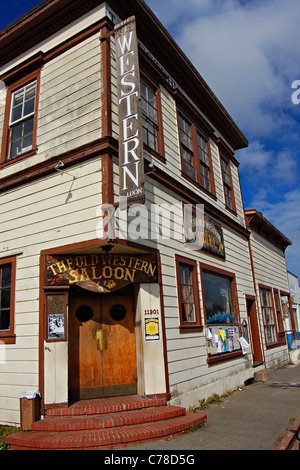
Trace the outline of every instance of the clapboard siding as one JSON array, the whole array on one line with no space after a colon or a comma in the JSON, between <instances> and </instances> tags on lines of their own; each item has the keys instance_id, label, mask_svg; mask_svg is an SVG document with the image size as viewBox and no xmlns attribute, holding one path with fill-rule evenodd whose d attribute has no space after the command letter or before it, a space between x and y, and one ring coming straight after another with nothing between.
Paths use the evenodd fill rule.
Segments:
<instances>
[{"instance_id":1,"label":"clapboard siding","mask_svg":"<svg viewBox=\"0 0 300 470\"><path fill-rule=\"evenodd\" d=\"M289 286L286 265L285 256L283 252L258 234L252 231L251 238L251 248L253 260L255 277L257 283L262 284L289 292Z\"/></svg>"},{"instance_id":2,"label":"clapboard siding","mask_svg":"<svg viewBox=\"0 0 300 470\"><path fill-rule=\"evenodd\" d=\"M57 155L97 139L101 136L101 79L100 70L101 56L99 36L96 34L49 62L43 67L41 77L41 87L39 105L39 116L37 136L37 144L41 153L47 152L49 156Z\"/></svg>"}]
</instances>

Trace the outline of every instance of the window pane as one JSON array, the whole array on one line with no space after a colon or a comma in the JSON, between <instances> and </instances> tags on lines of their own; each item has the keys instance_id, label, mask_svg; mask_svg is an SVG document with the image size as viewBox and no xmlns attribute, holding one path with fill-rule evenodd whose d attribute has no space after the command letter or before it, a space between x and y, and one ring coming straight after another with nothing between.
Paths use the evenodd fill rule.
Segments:
<instances>
[{"instance_id":1,"label":"window pane","mask_svg":"<svg viewBox=\"0 0 300 470\"><path fill-rule=\"evenodd\" d=\"M230 279L203 271L203 283L207 323L229 323L235 320L234 306L233 306L231 294L231 283Z\"/></svg>"},{"instance_id":2,"label":"window pane","mask_svg":"<svg viewBox=\"0 0 300 470\"><path fill-rule=\"evenodd\" d=\"M12 123L18 120L22 117L22 112L23 106L22 104L18 106L17 106L12 109L12 113L11 120Z\"/></svg>"},{"instance_id":3,"label":"window pane","mask_svg":"<svg viewBox=\"0 0 300 470\"><path fill-rule=\"evenodd\" d=\"M0 309L5 309L10 308L10 290L9 288L7 289L3 289L1 290L0 303Z\"/></svg>"},{"instance_id":4,"label":"window pane","mask_svg":"<svg viewBox=\"0 0 300 470\"><path fill-rule=\"evenodd\" d=\"M1 287L3 288L10 287L11 283L11 266L9 265L4 265L1 269Z\"/></svg>"},{"instance_id":5,"label":"window pane","mask_svg":"<svg viewBox=\"0 0 300 470\"><path fill-rule=\"evenodd\" d=\"M24 109L24 117L28 115L28 114L32 114L34 111L35 102L35 98L33 98L25 102Z\"/></svg>"},{"instance_id":6,"label":"window pane","mask_svg":"<svg viewBox=\"0 0 300 470\"><path fill-rule=\"evenodd\" d=\"M10 327L10 311L8 310L0 310L0 330L8 330Z\"/></svg>"},{"instance_id":7,"label":"window pane","mask_svg":"<svg viewBox=\"0 0 300 470\"><path fill-rule=\"evenodd\" d=\"M12 105L11 122L13 122L21 118L22 117L23 105L24 93L24 89L22 88L23 89L17 91L13 94L12 101Z\"/></svg>"}]
</instances>

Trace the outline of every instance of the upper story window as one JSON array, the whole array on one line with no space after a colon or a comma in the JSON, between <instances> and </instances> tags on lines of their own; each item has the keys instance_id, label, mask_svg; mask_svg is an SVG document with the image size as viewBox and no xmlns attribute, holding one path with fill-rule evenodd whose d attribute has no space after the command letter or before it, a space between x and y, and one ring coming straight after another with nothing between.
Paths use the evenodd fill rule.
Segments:
<instances>
[{"instance_id":1,"label":"upper story window","mask_svg":"<svg viewBox=\"0 0 300 470\"><path fill-rule=\"evenodd\" d=\"M12 93L11 109L9 127L9 147L8 158L11 159L16 157L32 149L34 125L34 117L36 97L36 80L32 82Z\"/></svg>"},{"instance_id":2,"label":"upper story window","mask_svg":"<svg viewBox=\"0 0 300 470\"><path fill-rule=\"evenodd\" d=\"M225 204L227 208L235 212L236 210L233 188L231 173L230 165L229 161L221 156L221 167L223 183L225 200Z\"/></svg>"},{"instance_id":3,"label":"upper story window","mask_svg":"<svg viewBox=\"0 0 300 470\"><path fill-rule=\"evenodd\" d=\"M185 118L182 114L178 114L179 131L181 155L182 167L182 172L196 183L209 192L214 194L214 188L212 166L211 162L209 140L197 129L195 125Z\"/></svg>"},{"instance_id":4,"label":"upper story window","mask_svg":"<svg viewBox=\"0 0 300 470\"><path fill-rule=\"evenodd\" d=\"M19 157L32 155L36 150L37 106L38 108L38 95L40 75L40 71L38 70L15 82L9 76L9 84L7 88L6 106L2 139L1 158L1 163L12 161Z\"/></svg>"},{"instance_id":5,"label":"upper story window","mask_svg":"<svg viewBox=\"0 0 300 470\"><path fill-rule=\"evenodd\" d=\"M157 127L158 129L157 121L156 96L154 92L142 82L141 83L142 111L143 138L145 144L152 148L153 150L157 151Z\"/></svg>"},{"instance_id":6,"label":"upper story window","mask_svg":"<svg viewBox=\"0 0 300 470\"><path fill-rule=\"evenodd\" d=\"M142 119L143 135L143 141L146 146L156 154L159 156L164 157L163 135L162 130L161 101L160 103L160 90L151 82L145 79L140 82L141 88Z\"/></svg>"}]
</instances>

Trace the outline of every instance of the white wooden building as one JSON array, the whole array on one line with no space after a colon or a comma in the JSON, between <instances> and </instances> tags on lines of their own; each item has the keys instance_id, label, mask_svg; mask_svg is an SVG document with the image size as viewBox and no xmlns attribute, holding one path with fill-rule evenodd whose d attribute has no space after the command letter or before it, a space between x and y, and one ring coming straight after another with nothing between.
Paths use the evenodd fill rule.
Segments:
<instances>
[{"instance_id":1,"label":"white wooden building","mask_svg":"<svg viewBox=\"0 0 300 470\"><path fill-rule=\"evenodd\" d=\"M0 103L1 160L0 164L1 220L0 265L1 270L0 365L0 423L19 423L19 395L26 390L40 390L42 414L52 407L65 406L73 399L136 393L141 395L167 397L171 403L189 406L215 393L220 395L243 384L260 368L284 365L288 360L288 350L283 338L270 349L264 338L258 283L286 292L284 253L278 250L279 263L270 264L268 283L260 267L260 250L266 254L269 245L251 232L246 224L235 151L248 145L245 137L188 59L142 0L81 1L77 0L46 0L0 33L0 78L6 87ZM142 214L135 211L135 205L120 210L120 173L137 177L133 172L141 162L143 199L133 198ZM184 206L195 212L198 206L204 209L204 226L197 232L199 247L189 247L184 230L182 220ZM127 115L119 127L120 97L138 96L138 111ZM119 146L125 142L134 167L125 171ZM105 224L115 208L115 231L108 232ZM143 127L142 157L137 155L139 130L136 123ZM138 62L130 41L136 25ZM241 337L248 340L249 348L241 347ZM140 190L131 190L130 195L141 195ZM120 37L121 56L116 48Z\"/></svg>"},{"instance_id":2,"label":"white wooden building","mask_svg":"<svg viewBox=\"0 0 300 470\"><path fill-rule=\"evenodd\" d=\"M296 337L295 325L293 316L285 254L286 249L292 242L267 220L262 213L256 210L246 210L245 213L248 227L251 232L250 241L250 247L251 259L259 312L258 321L261 325L262 331L262 345L264 353L264 361L267 368L279 368L286 364L289 360L288 350L286 347L287 341L290 350L294 349L294 341Z\"/></svg>"}]
</instances>

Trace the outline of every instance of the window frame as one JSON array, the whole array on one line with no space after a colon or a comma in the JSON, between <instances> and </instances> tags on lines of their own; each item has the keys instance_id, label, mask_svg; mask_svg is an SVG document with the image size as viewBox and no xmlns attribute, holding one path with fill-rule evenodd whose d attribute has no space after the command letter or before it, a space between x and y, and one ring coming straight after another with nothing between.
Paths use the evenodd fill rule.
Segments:
<instances>
[{"instance_id":1,"label":"window frame","mask_svg":"<svg viewBox=\"0 0 300 470\"><path fill-rule=\"evenodd\" d=\"M223 153L220 153L220 163L223 186L224 198L225 203L225 207L236 215L236 209L235 196L233 186L230 159L226 157ZM224 171L222 163L226 164L227 168L228 171L226 172L229 182L225 181L224 175L225 171ZM227 189L229 192L230 205L227 201L228 200L228 196L226 192Z\"/></svg>"},{"instance_id":2,"label":"window frame","mask_svg":"<svg viewBox=\"0 0 300 470\"><path fill-rule=\"evenodd\" d=\"M11 82L10 79L7 87L5 111L2 139L1 156L0 164L4 165L10 164L37 153L37 133L38 111L40 87L40 68L22 78L16 81ZM14 93L30 84L34 82L36 80L35 99L35 103L33 115L34 119L33 125L32 142L31 148L11 158L9 157L10 147L11 123L11 116L13 99Z\"/></svg>"},{"instance_id":3,"label":"window frame","mask_svg":"<svg viewBox=\"0 0 300 470\"><path fill-rule=\"evenodd\" d=\"M203 130L201 126L197 124L183 111L177 107L177 115L178 135L180 151L181 167L181 173L183 177L187 179L202 190L211 196L215 196L215 192L214 175L211 154L210 140ZM186 160L183 156L183 148L185 152L189 153L193 161L193 165L190 165L193 169L195 173L195 179L187 173L184 168L184 163ZM182 133L181 120L190 126L190 134L189 138L191 142L190 148L181 138ZM206 143L206 148L204 152L207 158L205 162L201 156L198 143L199 142L199 138ZM203 180L202 167L209 171L209 190Z\"/></svg>"},{"instance_id":4,"label":"window frame","mask_svg":"<svg viewBox=\"0 0 300 470\"><path fill-rule=\"evenodd\" d=\"M183 257L175 254L176 271L177 287L177 294L179 313L179 322L180 320L179 329L180 333L202 331L203 327L201 319L199 288L197 266L197 262L188 258ZM192 286L194 307L195 311L195 321L184 321L181 303L181 287L179 265L188 266L191 270Z\"/></svg>"},{"instance_id":5,"label":"window frame","mask_svg":"<svg viewBox=\"0 0 300 470\"><path fill-rule=\"evenodd\" d=\"M156 111L156 149L154 149L149 145L143 141L144 147L148 152L161 160L165 162L164 138L163 131L162 109L161 102L161 93L159 85L156 81L141 71L140 78L140 82L149 90L155 95L156 105L155 109ZM142 117L143 115L147 116L147 120L153 121L150 117L143 112L141 104ZM144 126L143 131L144 133ZM142 100L142 94L141 97Z\"/></svg>"},{"instance_id":6,"label":"window frame","mask_svg":"<svg viewBox=\"0 0 300 470\"><path fill-rule=\"evenodd\" d=\"M278 338L278 331L275 306L274 305L274 298L272 288L268 286L263 285L259 285L259 293L260 305L262 317L262 321L266 346L266 348L269 348L280 345ZM266 324L264 310L267 309L271 309L273 319L273 323L269 324L270 325ZM270 305L263 305L262 298L262 292L265 291L269 293L270 301ZM266 332L266 328L273 328L273 333L274 341L269 342Z\"/></svg>"},{"instance_id":7,"label":"window frame","mask_svg":"<svg viewBox=\"0 0 300 470\"><path fill-rule=\"evenodd\" d=\"M10 322L9 329L4 330L0 330L0 340L6 344L15 344L16 339L15 330L15 300L16 278L16 256L5 258L0 258L0 270L5 265L11 265L11 272L10 295L10 314L9 319L10 317Z\"/></svg>"}]
</instances>

